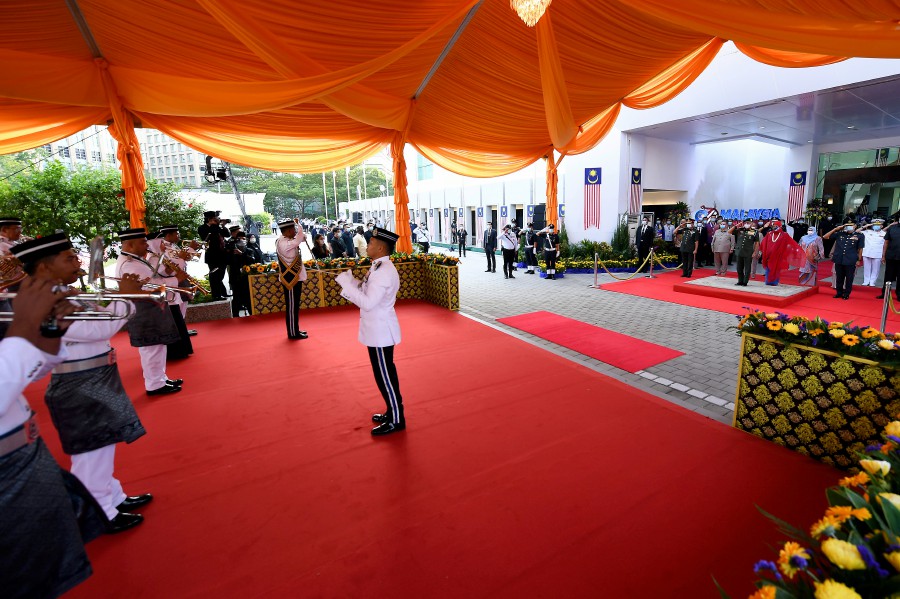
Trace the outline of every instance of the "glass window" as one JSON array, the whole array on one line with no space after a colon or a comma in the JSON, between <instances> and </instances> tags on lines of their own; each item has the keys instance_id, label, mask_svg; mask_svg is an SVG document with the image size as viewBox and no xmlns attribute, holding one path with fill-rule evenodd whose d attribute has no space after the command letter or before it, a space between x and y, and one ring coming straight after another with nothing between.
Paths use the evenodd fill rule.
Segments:
<instances>
[{"instance_id":1,"label":"glass window","mask_svg":"<svg viewBox=\"0 0 900 599\"><path fill-rule=\"evenodd\" d=\"M166 175L169 176L172 174L171 169L172 168L167 166L166 169Z\"/></svg>"},{"instance_id":2,"label":"glass window","mask_svg":"<svg viewBox=\"0 0 900 599\"><path fill-rule=\"evenodd\" d=\"M429 161L424 157L420 155L417 155L417 179L422 180L433 179L433 163Z\"/></svg>"},{"instance_id":3,"label":"glass window","mask_svg":"<svg viewBox=\"0 0 900 599\"><path fill-rule=\"evenodd\" d=\"M66 158L70 157L69 148L66 146L58 146L58 150L59 155Z\"/></svg>"}]
</instances>

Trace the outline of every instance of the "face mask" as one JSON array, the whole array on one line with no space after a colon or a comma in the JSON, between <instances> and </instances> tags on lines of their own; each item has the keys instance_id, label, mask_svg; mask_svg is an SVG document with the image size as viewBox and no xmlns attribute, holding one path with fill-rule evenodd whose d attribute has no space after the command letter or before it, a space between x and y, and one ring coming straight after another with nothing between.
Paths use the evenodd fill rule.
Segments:
<instances>
[{"instance_id":1,"label":"face mask","mask_svg":"<svg viewBox=\"0 0 900 599\"><path fill-rule=\"evenodd\" d=\"M807 233L810 235L812 235L816 233L816 230L813 228L809 228Z\"/></svg>"},{"instance_id":2,"label":"face mask","mask_svg":"<svg viewBox=\"0 0 900 599\"><path fill-rule=\"evenodd\" d=\"M763 221L759 221L758 224L759 226L763 226L764 222L763 224Z\"/></svg>"},{"instance_id":3,"label":"face mask","mask_svg":"<svg viewBox=\"0 0 900 599\"><path fill-rule=\"evenodd\" d=\"M723 224L718 227L722 230L725 230L726 229L726 225Z\"/></svg>"},{"instance_id":4,"label":"face mask","mask_svg":"<svg viewBox=\"0 0 900 599\"><path fill-rule=\"evenodd\" d=\"M237 247L242 248L242 249L246 247L247 243L246 241L240 241L236 243Z\"/></svg>"},{"instance_id":5,"label":"face mask","mask_svg":"<svg viewBox=\"0 0 900 599\"><path fill-rule=\"evenodd\" d=\"M851 232L855 229L854 228L851 224L850 226L845 226L844 229L845 232Z\"/></svg>"},{"instance_id":6,"label":"face mask","mask_svg":"<svg viewBox=\"0 0 900 599\"><path fill-rule=\"evenodd\" d=\"M688 223L687 226L689 228L693 228L693 223Z\"/></svg>"},{"instance_id":7,"label":"face mask","mask_svg":"<svg viewBox=\"0 0 900 599\"><path fill-rule=\"evenodd\" d=\"M879 231L882 229L882 225L873 225L873 227L872 227L874 231Z\"/></svg>"},{"instance_id":8,"label":"face mask","mask_svg":"<svg viewBox=\"0 0 900 599\"><path fill-rule=\"evenodd\" d=\"M648 220L644 220L641 222L645 225L647 225L649 221Z\"/></svg>"},{"instance_id":9,"label":"face mask","mask_svg":"<svg viewBox=\"0 0 900 599\"><path fill-rule=\"evenodd\" d=\"M745 223L743 226L744 229L750 229L750 225L749 223Z\"/></svg>"}]
</instances>

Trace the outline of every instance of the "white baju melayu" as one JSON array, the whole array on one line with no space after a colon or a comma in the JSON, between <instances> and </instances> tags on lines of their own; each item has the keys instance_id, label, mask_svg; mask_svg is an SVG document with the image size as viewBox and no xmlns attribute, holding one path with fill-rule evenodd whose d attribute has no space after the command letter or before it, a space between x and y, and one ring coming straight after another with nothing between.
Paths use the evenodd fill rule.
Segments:
<instances>
[{"instance_id":1,"label":"white baju melayu","mask_svg":"<svg viewBox=\"0 0 900 599\"><path fill-rule=\"evenodd\" d=\"M863 233L865 241L862 254L864 269L864 279L862 285L875 287L881 268L882 253L885 241L884 237L885 235L884 231L875 231L871 229L866 229Z\"/></svg>"}]
</instances>

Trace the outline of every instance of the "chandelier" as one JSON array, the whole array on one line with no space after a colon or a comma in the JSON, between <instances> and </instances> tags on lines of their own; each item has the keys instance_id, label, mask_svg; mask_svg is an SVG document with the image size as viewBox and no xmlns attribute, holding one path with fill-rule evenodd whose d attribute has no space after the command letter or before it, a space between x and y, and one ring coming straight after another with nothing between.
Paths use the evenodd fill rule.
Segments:
<instances>
[{"instance_id":1,"label":"chandelier","mask_svg":"<svg viewBox=\"0 0 900 599\"><path fill-rule=\"evenodd\" d=\"M549 6L552 0L510 0L510 7L514 9L523 22L529 27L535 26Z\"/></svg>"}]
</instances>

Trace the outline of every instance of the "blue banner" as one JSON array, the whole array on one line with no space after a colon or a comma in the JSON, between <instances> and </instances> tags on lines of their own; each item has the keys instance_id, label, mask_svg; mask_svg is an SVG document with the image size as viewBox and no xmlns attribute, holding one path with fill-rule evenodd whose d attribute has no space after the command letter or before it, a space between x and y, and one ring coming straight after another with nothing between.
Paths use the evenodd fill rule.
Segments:
<instances>
[{"instance_id":1,"label":"blue banner","mask_svg":"<svg viewBox=\"0 0 900 599\"><path fill-rule=\"evenodd\" d=\"M584 185L595 185L601 183L601 168L597 167L598 168L585 168L585 174Z\"/></svg>"},{"instance_id":2,"label":"blue banner","mask_svg":"<svg viewBox=\"0 0 900 599\"><path fill-rule=\"evenodd\" d=\"M558 216L561 217L565 217L565 204L562 204L558 205Z\"/></svg>"},{"instance_id":3,"label":"blue banner","mask_svg":"<svg viewBox=\"0 0 900 599\"><path fill-rule=\"evenodd\" d=\"M527 215L530 219L534 216L535 206L533 205L528 205L527 208Z\"/></svg>"},{"instance_id":4,"label":"blue banner","mask_svg":"<svg viewBox=\"0 0 900 599\"><path fill-rule=\"evenodd\" d=\"M484 210L483 207L478 207L477 210L477 217L482 218L483 218L484 214Z\"/></svg>"}]
</instances>

